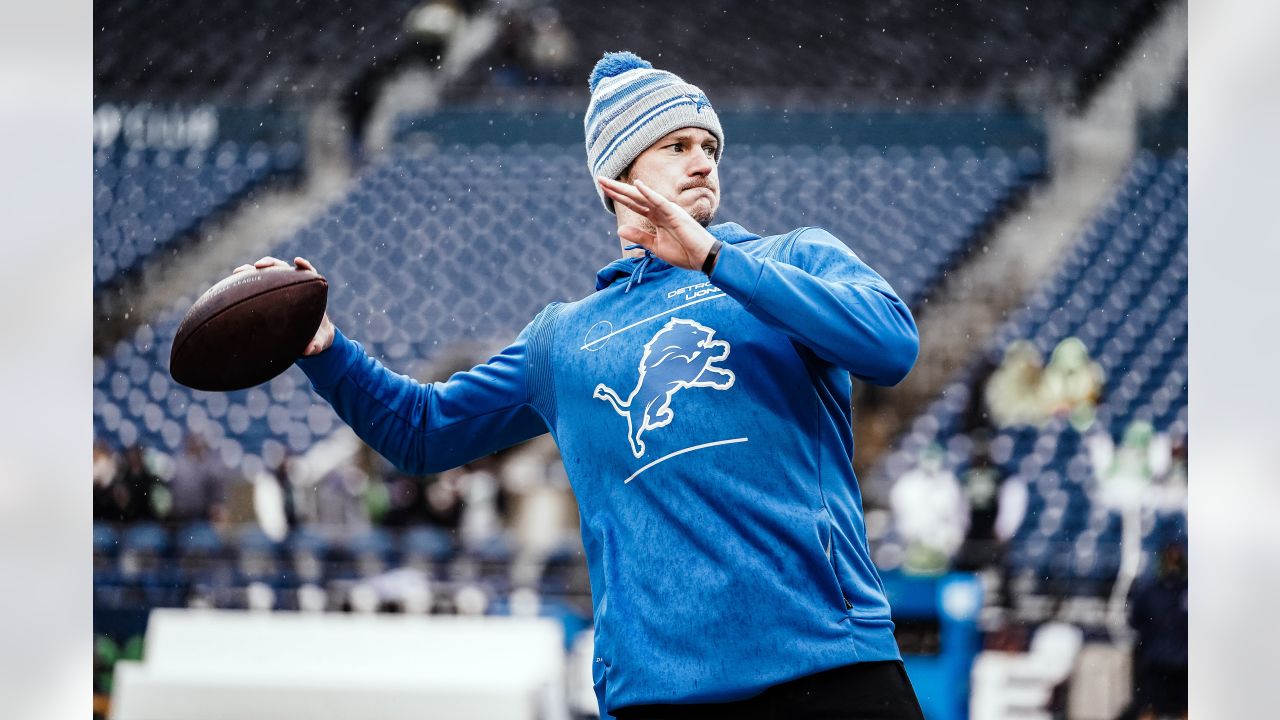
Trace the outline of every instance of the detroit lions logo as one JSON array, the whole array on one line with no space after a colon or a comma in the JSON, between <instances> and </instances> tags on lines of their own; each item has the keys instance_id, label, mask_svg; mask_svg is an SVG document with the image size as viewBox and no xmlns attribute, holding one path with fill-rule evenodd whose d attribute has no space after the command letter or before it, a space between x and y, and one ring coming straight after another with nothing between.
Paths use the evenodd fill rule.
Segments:
<instances>
[{"instance_id":1,"label":"detroit lions logo","mask_svg":"<svg viewBox=\"0 0 1280 720\"><path fill-rule=\"evenodd\" d=\"M713 339L716 331L691 320L672 318L644 345L644 352L640 361L638 382L625 401L612 389L601 382L595 389L592 397L608 402L615 412L627 419L629 440L634 457L639 458L646 452L642 435L647 431L667 426L675 419L670 402L677 391L692 387L707 387L727 391L735 381L734 372L715 365L728 357L731 348L727 341Z\"/></svg>"},{"instance_id":2,"label":"detroit lions logo","mask_svg":"<svg viewBox=\"0 0 1280 720\"><path fill-rule=\"evenodd\" d=\"M704 107L709 107L710 105L709 101L703 93L692 93L683 96L687 98L694 104L696 112L701 113Z\"/></svg>"}]
</instances>

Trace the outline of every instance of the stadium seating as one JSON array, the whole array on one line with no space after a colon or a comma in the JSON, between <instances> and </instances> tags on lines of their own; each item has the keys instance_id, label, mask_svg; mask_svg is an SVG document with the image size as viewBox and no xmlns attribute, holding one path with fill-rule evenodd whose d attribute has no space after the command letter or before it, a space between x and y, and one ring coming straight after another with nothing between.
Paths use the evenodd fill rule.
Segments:
<instances>
[{"instance_id":1,"label":"stadium seating","mask_svg":"<svg viewBox=\"0 0 1280 720\"><path fill-rule=\"evenodd\" d=\"M1065 337L1079 337L1107 376L1093 427L1086 432L1108 432L1117 443L1133 421L1149 422L1156 430L1185 435L1187 419L1187 163L1185 149L1162 158L1144 150L1137 155L1114 197L1090 224L1054 276L1028 298L1025 309L1005 323L985 352L993 364L1013 340L1028 339L1044 357ZM1029 485L1028 507L1005 560L1010 569L1042 591L1106 595L1120 567L1120 516L1098 501L1102 479L1096 477L1083 436L1063 418L1054 418L1042 427L1022 425L1001 429L991 442L991 456L1005 476L1017 476ZM968 466L973 440L963 423L972 393L983 393L976 366L964 371L918 419L878 471L893 479L910 467L921 449L934 442L946 448L949 467L959 474ZM1142 541L1148 557L1165 541L1186 539L1185 510L1146 511Z\"/></svg>"},{"instance_id":2,"label":"stadium seating","mask_svg":"<svg viewBox=\"0 0 1280 720\"><path fill-rule=\"evenodd\" d=\"M268 181L295 177L301 165L301 151L295 143L268 144L225 141L213 147L181 150L126 149L119 143L103 148L95 148L93 209L94 217L93 258L95 291L121 278L154 256L175 246L208 219L236 204L239 200Z\"/></svg>"},{"instance_id":3,"label":"stadium seating","mask_svg":"<svg viewBox=\"0 0 1280 720\"><path fill-rule=\"evenodd\" d=\"M217 528L202 522L180 524L95 525L94 578L95 606L109 617L151 607L184 607L202 604L223 608L269 607L298 610L304 606L303 594L314 593L327 608L354 605L361 583L390 582L388 573L418 572L447 609L456 593L480 591L491 600L488 613L513 613L511 598L515 591L532 592L547 615L558 618L568 630L579 630L589 616L589 589L579 543L573 542L539 557L527 556L523 561L536 563L535 573L516 569L512 540L500 535L472 549L456 545L450 532L430 526L412 526L396 532L377 527L355 532L335 527L301 526L279 542L268 537L255 524ZM120 538L121 551L114 553L115 539Z\"/></svg>"},{"instance_id":4,"label":"stadium seating","mask_svg":"<svg viewBox=\"0 0 1280 720\"><path fill-rule=\"evenodd\" d=\"M340 3L264 3L242 0L213 4L194 2L150 3L139 0L95 0L94 85L97 102L207 103L241 105L310 105L348 87L368 66L397 52L409 39L402 30L407 13L419 0L396 0L355 5Z\"/></svg>"},{"instance_id":5,"label":"stadium seating","mask_svg":"<svg viewBox=\"0 0 1280 720\"><path fill-rule=\"evenodd\" d=\"M580 297L592 291L595 271L617 255L616 237L582 166L580 146L493 146L405 149L368 168L345 197L272 252L279 257L307 256L330 280L330 311L335 323L388 365L402 372L460 342L508 342L548 301ZM896 148L890 150L761 146L736 148L723 170L724 201L720 215L765 235L817 223L841 238L892 283L907 303L917 307L940 278L963 257L976 237L1042 169L1036 150ZM188 428L202 431L227 465L248 473L275 465L285 453L300 454L341 426L331 409L314 395L300 370L294 368L263 386L235 393L204 393L176 385L167 372L169 350L176 327L194 295L146 325L94 363L94 432L122 447L138 442L166 453L177 451Z\"/></svg>"},{"instance_id":6,"label":"stadium seating","mask_svg":"<svg viewBox=\"0 0 1280 720\"><path fill-rule=\"evenodd\" d=\"M692 4L661 0L640 6L551 2L577 46L571 62L553 72L531 65L521 44L536 35L537 17L512 20L531 27L496 45L451 92L451 100L483 103L498 84L508 85L513 77L532 86L558 84L581 88L602 52L619 50L619 33L623 28L677 26L679 31L624 34L626 48L699 85L721 104L744 87L763 103L818 96L847 103L927 107L962 104L967 107L1043 106L1055 102L1078 100L1093 88L1154 14L1157 3L1147 0L1071 3L938 3L921 0L894 2L806 2L802 12L787 3L763 3L746 10L727 0ZM504 86L502 96L507 101L519 91Z\"/></svg>"}]
</instances>

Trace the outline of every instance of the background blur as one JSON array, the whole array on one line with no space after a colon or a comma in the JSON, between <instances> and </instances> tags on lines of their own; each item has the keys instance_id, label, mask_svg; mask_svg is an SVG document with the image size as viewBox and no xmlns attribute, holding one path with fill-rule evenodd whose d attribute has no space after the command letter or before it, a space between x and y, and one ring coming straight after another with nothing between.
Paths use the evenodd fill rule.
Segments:
<instances>
[{"instance_id":1,"label":"background blur","mask_svg":"<svg viewBox=\"0 0 1280 720\"><path fill-rule=\"evenodd\" d=\"M435 477L405 477L360 444L294 369L260 388L229 394L193 393L170 380L166 364L175 326L196 296L236 265L264 255L306 255L329 279L333 320L396 370L429 382L481 361L512 337L544 303L589 293L593 271L616 255L611 218L600 210L583 163L581 127L586 75L602 51L626 48L704 87L726 128L721 217L766 235L810 223L829 228L889 280L914 310L922 332L922 359L901 387L856 390L858 469L874 556L887 584L910 674L929 717L1122 717L1186 667L1187 418L1187 11L1184 4L1126 0L1073 4L809 3L802 15L780 5L515 3L95 4L93 146L93 612L95 713L138 718L176 694L239 689L238 657L279 654L279 685L259 701L286 704L327 691L294 683L299 676L358 697L370 678L324 664L441 667L435 678L400 677L390 690L437 708L524 708L530 717L592 716L589 591L572 500L556 450L545 438ZM360 653L360 633L327 617L360 616L429 633L461 615L456 636ZM456 697L468 681L467 646L538 659L502 673L475 664L480 699ZM151 611L157 608L244 609L256 632L211 626L225 616ZM538 628L555 627L559 668L549 671ZM301 633L330 640L295 658L284 651ZM195 663L196 636L226 645Z\"/></svg>"}]
</instances>

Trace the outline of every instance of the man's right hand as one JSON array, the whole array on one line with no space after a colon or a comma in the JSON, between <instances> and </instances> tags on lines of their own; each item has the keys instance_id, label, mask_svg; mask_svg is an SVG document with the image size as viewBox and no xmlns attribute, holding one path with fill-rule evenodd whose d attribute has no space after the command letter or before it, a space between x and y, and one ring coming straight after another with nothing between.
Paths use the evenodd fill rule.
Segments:
<instances>
[{"instance_id":1,"label":"man's right hand","mask_svg":"<svg viewBox=\"0 0 1280 720\"><path fill-rule=\"evenodd\" d=\"M326 311L319 327L303 354L305 356L312 356L324 351L332 345L335 335L335 328ZM288 263L277 258L266 256L251 264L246 264L239 266L233 270L233 274L254 269L264 269L270 267L291 267ZM301 257L295 257L293 267L318 273L308 260Z\"/></svg>"}]
</instances>

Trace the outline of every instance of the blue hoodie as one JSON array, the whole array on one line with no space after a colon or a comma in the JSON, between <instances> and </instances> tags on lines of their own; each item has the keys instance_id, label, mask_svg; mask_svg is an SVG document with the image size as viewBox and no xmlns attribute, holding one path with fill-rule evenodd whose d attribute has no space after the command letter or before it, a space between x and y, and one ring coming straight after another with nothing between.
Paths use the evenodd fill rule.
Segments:
<instances>
[{"instance_id":1,"label":"blue hoodie","mask_svg":"<svg viewBox=\"0 0 1280 720\"><path fill-rule=\"evenodd\" d=\"M552 303L535 317L510 346L483 365L426 386L388 370L340 333L327 351L298 361L317 391L366 442L408 473L440 471L549 431L557 442L577 500L592 589L595 635L594 681L602 715L636 704L730 702L755 695L772 685L850 663L899 659L888 603L868 550L858 484L854 474L850 375L883 386L903 380L917 358L918 336L912 316L888 283L831 234L814 227L764 239L728 222L708 229L725 243L711 277L674 267L652 256L616 260L597 273L597 292L574 303Z\"/></svg>"}]
</instances>

